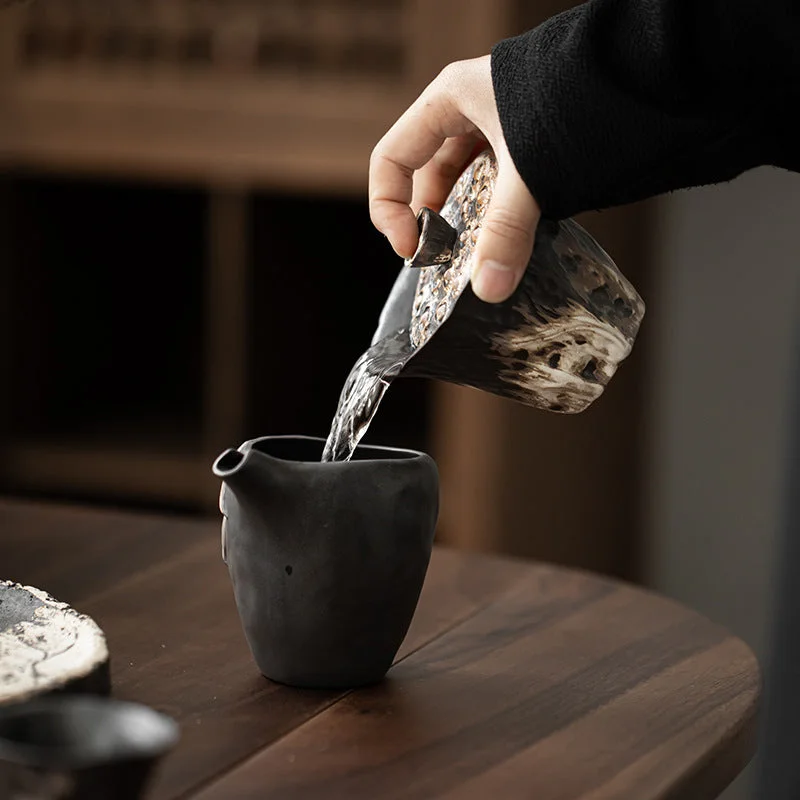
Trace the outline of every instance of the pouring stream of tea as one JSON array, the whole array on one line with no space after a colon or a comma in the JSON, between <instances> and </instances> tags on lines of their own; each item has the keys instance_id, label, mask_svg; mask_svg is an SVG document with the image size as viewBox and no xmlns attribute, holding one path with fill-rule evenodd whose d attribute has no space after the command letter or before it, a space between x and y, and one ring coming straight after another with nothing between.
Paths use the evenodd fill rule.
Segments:
<instances>
[{"instance_id":1,"label":"pouring stream of tea","mask_svg":"<svg viewBox=\"0 0 800 800\"><path fill-rule=\"evenodd\" d=\"M378 341L359 357L345 382L323 453L322 461L349 461L367 430L389 385L399 373L414 351L408 330L403 329Z\"/></svg>"},{"instance_id":2,"label":"pouring stream of tea","mask_svg":"<svg viewBox=\"0 0 800 800\"><path fill-rule=\"evenodd\" d=\"M539 224L533 258L519 288L519 302L494 314L473 314L476 347L496 357L496 381L466 382L524 402L529 406L567 413L581 411L600 395L618 366L630 351L645 309L642 300L598 244L575 223L569 220L562 223ZM358 358L344 384L323 453L322 461L349 461L368 428L389 385L450 316L470 280L472 256L496 178L497 165L490 153L483 153L463 172L439 214L423 208L418 217L420 236L417 253L405 263L388 303L399 303L393 310L406 322L380 338ZM413 287L413 302L406 292Z\"/></svg>"},{"instance_id":3,"label":"pouring stream of tea","mask_svg":"<svg viewBox=\"0 0 800 800\"><path fill-rule=\"evenodd\" d=\"M417 253L405 263L419 278L416 284L414 301L408 325L382 337L359 357L345 382L322 457L322 461L349 461L367 430L387 389L417 351L428 342L437 329L447 318L469 280L468 262L477 237L477 231L487 207L497 169L494 158L487 152L476 158L459 178L438 216L424 208L418 217L420 237ZM425 267L419 273L415 267Z\"/></svg>"}]
</instances>

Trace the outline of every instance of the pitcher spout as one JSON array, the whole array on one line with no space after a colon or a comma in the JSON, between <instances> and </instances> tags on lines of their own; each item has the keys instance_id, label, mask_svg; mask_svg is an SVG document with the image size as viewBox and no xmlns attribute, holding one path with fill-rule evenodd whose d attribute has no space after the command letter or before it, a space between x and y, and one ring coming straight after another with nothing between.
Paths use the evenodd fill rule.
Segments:
<instances>
[{"instance_id":1,"label":"pitcher spout","mask_svg":"<svg viewBox=\"0 0 800 800\"><path fill-rule=\"evenodd\" d=\"M250 451L244 452L233 448L229 448L219 455L213 464L212 469L215 476L227 482L234 483L237 477L244 472L249 461Z\"/></svg>"},{"instance_id":2,"label":"pitcher spout","mask_svg":"<svg viewBox=\"0 0 800 800\"><path fill-rule=\"evenodd\" d=\"M236 495L247 495L246 487L252 468L252 450L248 448L244 450L229 448L219 455L212 465L213 474L222 480L219 498L219 509L222 515L221 540L221 548L222 560L227 564L228 536L227 532L230 500L229 494L231 490Z\"/></svg>"}]
</instances>

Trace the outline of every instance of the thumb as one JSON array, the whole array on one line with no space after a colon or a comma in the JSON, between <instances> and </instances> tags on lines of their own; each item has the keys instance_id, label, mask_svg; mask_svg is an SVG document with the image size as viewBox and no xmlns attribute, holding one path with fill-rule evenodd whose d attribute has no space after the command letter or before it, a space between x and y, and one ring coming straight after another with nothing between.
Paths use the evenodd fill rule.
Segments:
<instances>
[{"instance_id":1,"label":"thumb","mask_svg":"<svg viewBox=\"0 0 800 800\"><path fill-rule=\"evenodd\" d=\"M472 276L472 288L479 299L493 303L502 302L510 297L519 284L532 254L535 232L540 216L538 205L509 158L498 164L498 175L490 204L483 221L475 255L475 265Z\"/></svg>"}]
</instances>

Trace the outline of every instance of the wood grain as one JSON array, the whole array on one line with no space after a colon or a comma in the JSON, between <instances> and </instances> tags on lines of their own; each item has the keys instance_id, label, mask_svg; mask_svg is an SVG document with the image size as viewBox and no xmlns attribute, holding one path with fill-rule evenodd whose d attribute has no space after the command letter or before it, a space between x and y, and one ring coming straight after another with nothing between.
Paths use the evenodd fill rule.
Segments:
<instances>
[{"instance_id":1,"label":"wood grain","mask_svg":"<svg viewBox=\"0 0 800 800\"><path fill-rule=\"evenodd\" d=\"M0 502L0 564L11 551L17 579L71 591L108 634L115 695L144 702L175 716L182 723L182 742L160 769L151 798L199 797L205 800L244 798L534 798L538 800L713 799L741 770L752 753L755 713L760 687L758 665L746 645L679 604L626 585L554 567L437 550L414 623L388 679L382 685L352 693L297 691L268 682L257 674L241 633L226 572L219 558L218 522L21 505ZM41 552L52 552L57 561L43 561Z\"/></svg>"},{"instance_id":2,"label":"wood grain","mask_svg":"<svg viewBox=\"0 0 800 800\"><path fill-rule=\"evenodd\" d=\"M220 557L219 522L10 502L0 502L0 570L70 601L97 621L108 637L114 695L143 702L175 717L182 725L182 741L173 755L166 760L153 788L152 799L176 797L209 780L314 716L344 694L294 690L266 681L258 673L249 654L234 605L228 575ZM528 567L520 563L466 558L446 550L435 553L416 616L398 657L424 645L502 595L508 585L527 573Z\"/></svg>"},{"instance_id":3,"label":"wood grain","mask_svg":"<svg viewBox=\"0 0 800 800\"><path fill-rule=\"evenodd\" d=\"M755 663L747 648L707 621L669 601L592 578L540 567L499 601L399 664L387 685L348 696L202 793L203 800L230 798L338 798L369 797L536 798L540 800L691 798L692 780L725 744L738 751L740 769L746 761L759 685ZM715 797L734 776L720 769L699 797Z\"/></svg>"}]
</instances>

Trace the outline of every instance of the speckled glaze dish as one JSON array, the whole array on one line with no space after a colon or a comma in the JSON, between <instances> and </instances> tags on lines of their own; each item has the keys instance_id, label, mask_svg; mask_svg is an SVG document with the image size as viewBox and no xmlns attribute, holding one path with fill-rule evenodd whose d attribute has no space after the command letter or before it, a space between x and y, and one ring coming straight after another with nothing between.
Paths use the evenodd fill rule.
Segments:
<instances>
[{"instance_id":1,"label":"speckled glaze dish","mask_svg":"<svg viewBox=\"0 0 800 800\"><path fill-rule=\"evenodd\" d=\"M21 703L52 692L67 690L104 694L110 690L109 654L105 636L95 621L39 589L8 581L0 581L0 707Z\"/></svg>"}]
</instances>

